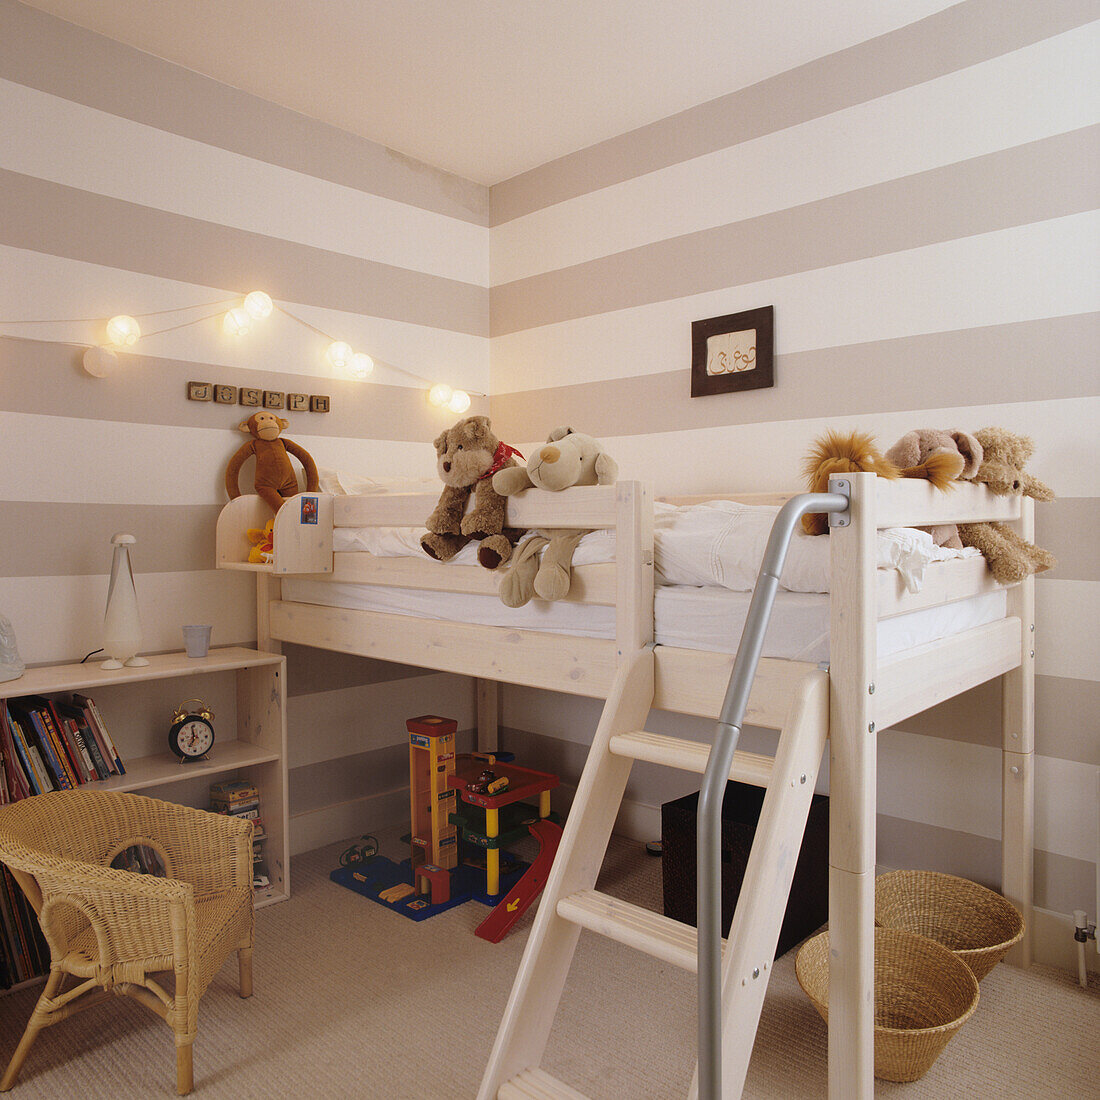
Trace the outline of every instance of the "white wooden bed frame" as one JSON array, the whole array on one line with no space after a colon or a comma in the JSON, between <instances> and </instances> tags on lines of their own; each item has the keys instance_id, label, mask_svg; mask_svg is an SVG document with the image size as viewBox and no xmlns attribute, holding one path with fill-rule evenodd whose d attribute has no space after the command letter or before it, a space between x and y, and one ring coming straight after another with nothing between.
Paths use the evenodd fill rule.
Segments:
<instances>
[{"instance_id":1,"label":"white wooden bed frame","mask_svg":"<svg viewBox=\"0 0 1100 1100\"><path fill-rule=\"evenodd\" d=\"M1034 694L1034 582L1030 579L1009 590L1006 618L878 661L876 653L877 621L902 613L979 595L997 588L981 558L931 565L920 593L907 593L893 572L876 570L876 529L1000 519L1033 538L1032 501L994 496L982 486L961 483L950 493L935 492L924 480L892 482L857 473L851 479L850 525L831 530L831 630L827 696L814 688L824 677L817 665L778 659L761 660L744 724L782 730L795 712L830 741L830 903L831 961L828 1094L836 1100L873 1096L873 917L876 809L876 732L988 680L1003 677L1002 891L1023 913L1027 933L1008 959L1017 965L1029 965L1033 886ZM217 526L217 567L256 572L258 646L270 650L288 642L469 675L478 681L479 745L496 747L497 682L514 683L608 700L596 740L641 728L650 707L712 719L719 714L732 666L732 655L653 646L653 505L641 482L542 493L532 489L508 500L508 524L517 527L615 528L617 562L576 568L569 599L616 607L616 637L604 640L295 603L281 599L281 576L495 595L497 577L478 567L332 551L333 526L421 526L436 502L435 495L315 496L318 522L303 525L298 497L282 507L275 524L274 565L248 565L246 528L262 527L271 514L257 497L240 497L225 506ZM542 1036L528 1040L529 1051L493 1058L501 1063L482 1096L493 1095L518 1065L538 1064ZM671 498L678 504L718 498L779 505L792 494L713 494L709 497ZM738 1094L754 1036L740 1039L742 1076L724 1076L728 1095ZM551 990L546 1001L508 1009L552 1018L557 1002ZM555 873L571 841L566 830ZM541 912L531 939L542 937Z\"/></svg>"}]
</instances>

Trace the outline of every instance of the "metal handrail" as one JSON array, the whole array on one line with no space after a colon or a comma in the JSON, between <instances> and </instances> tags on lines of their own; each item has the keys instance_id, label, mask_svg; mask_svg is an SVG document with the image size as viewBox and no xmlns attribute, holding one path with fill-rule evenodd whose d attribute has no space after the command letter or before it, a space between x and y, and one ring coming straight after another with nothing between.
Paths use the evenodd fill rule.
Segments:
<instances>
[{"instance_id":1,"label":"metal handrail","mask_svg":"<svg viewBox=\"0 0 1100 1100\"><path fill-rule=\"evenodd\" d=\"M800 494L789 499L781 508L773 524L751 600L700 791L697 820L698 1047L698 1100L721 1100L722 1061L721 1032L721 855L720 846L722 801L733 760L788 547L797 522L807 513L841 514L849 509L848 482L833 481L830 486L840 492Z\"/></svg>"}]
</instances>

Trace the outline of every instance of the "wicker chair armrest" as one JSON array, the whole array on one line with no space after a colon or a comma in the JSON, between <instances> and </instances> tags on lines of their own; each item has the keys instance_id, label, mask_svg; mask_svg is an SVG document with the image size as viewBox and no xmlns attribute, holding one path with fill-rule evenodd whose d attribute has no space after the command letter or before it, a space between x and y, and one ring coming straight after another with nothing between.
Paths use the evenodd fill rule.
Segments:
<instances>
[{"instance_id":1,"label":"wicker chair armrest","mask_svg":"<svg viewBox=\"0 0 1100 1100\"><path fill-rule=\"evenodd\" d=\"M151 836L164 844L171 857L173 876L192 885L200 896L238 886L252 886L252 842L253 826L250 820L175 804L162 803L162 812L147 824Z\"/></svg>"}]
</instances>

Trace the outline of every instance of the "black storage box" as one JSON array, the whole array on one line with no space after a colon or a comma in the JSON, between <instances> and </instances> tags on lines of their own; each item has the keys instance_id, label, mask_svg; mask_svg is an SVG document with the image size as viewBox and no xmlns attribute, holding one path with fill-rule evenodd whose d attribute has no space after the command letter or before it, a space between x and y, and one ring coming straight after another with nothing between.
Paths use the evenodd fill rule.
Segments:
<instances>
[{"instance_id":1,"label":"black storage box","mask_svg":"<svg viewBox=\"0 0 1100 1100\"><path fill-rule=\"evenodd\" d=\"M778 943L776 958L823 925L828 920L828 841L829 837L828 796L814 794ZM697 906L697 813L699 793L695 793L662 805L662 863L664 915L695 926ZM729 781L723 798L721 836L722 880L722 935L728 934L765 794L763 788Z\"/></svg>"}]
</instances>

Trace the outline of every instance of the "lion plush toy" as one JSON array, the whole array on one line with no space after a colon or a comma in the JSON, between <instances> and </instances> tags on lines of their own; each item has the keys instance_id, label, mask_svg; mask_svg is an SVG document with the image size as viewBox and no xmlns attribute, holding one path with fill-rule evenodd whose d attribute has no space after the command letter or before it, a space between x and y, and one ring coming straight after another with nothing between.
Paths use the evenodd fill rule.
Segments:
<instances>
[{"instance_id":1,"label":"lion plush toy","mask_svg":"<svg viewBox=\"0 0 1100 1100\"><path fill-rule=\"evenodd\" d=\"M547 442L533 453L526 466L505 469L493 476L494 489L505 497L532 487L552 491L559 491L576 485L611 484L617 480L618 470L616 463L593 437L573 431L571 427L560 427L550 433ZM585 530L555 529L536 531L519 545L511 568L500 579L499 594L502 601L508 607L521 607L535 595L549 601L562 599L568 594L571 584L572 556Z\"/></svg>"},{"instance_id":2,"label":"lion plush toy","mask_svg":"<svg viewBox=\"0 0 1100 1100\"><path fill-rule=\"evenodd\" d=\"M492 434L489 417L473 416L462 420L439 435L434 442L437 458L437 470L444 487L437 506L427 521L427 531L419 541L427 555L441 561L448 561L471 540L479 540L478 561L484 568L493 569L508 561L522 531L504 526L505 510L504 498L493 488L493 477L498 472L516 466L515 455L524 456ZM464 514L471 493L474 497L474 510Z\"/></svg>"},{"instance_id":3,"label":"lion plush toy","mask_svg":"<svg viewBox=\"0 0 1100 1100\"><path fill-rule=\"evenodd\" d=\"M977 471L966 480L985 485L997 495L1026 495L1040 501L1054 500L1054 492L1038 479L1024 471L1023 467L1033 454L1034 444L1030 438L1017 435L1003 428L991 427L977 431L976 436L983 449L983 457ZM1031 574L1052 568L1056 563L1054 556L1024 539L1003 522L959 524L959 536L963 545L976 547L985 558L994 578L1004 585L1021 581Z\"/></svg>"},{"instance_id":4,"label":"lion plush toy","mask_svg":"<svg viewBox=\"0 0 1100 1100\"><path fill-rule=\"evenodd\" d=\"M958 430L920 429L906 433L886 453L886 458L898 466L903 477L925 477L940 489L951 488L957 479L971 479L976 474L983 459L982 445L975 436ZM956 549L963 549L955 523L924 528L931 534L935 544Z\"/></svg>"},{"instance_id":5,"label":"lion plush toy","mask_svg":"<svg viewBox=\"0 0 1100 1100\"><path fill-rule=\"evenodd\" d=\"M241 468L248 457L254 454L256 461L254 484L256 493L277 513L285 500L301 492L289 455L294 455L302 464L305 474L307 492L317 492L319 484L319 476L315 462L308 452L290 440L280 438L280 433L289 426L288 422L266 409L250 415L237 429L253 437L239 449L230 461L225 476L226 489L230 500L241 495L238 482Z\"/></svg>"}]
</instances>

